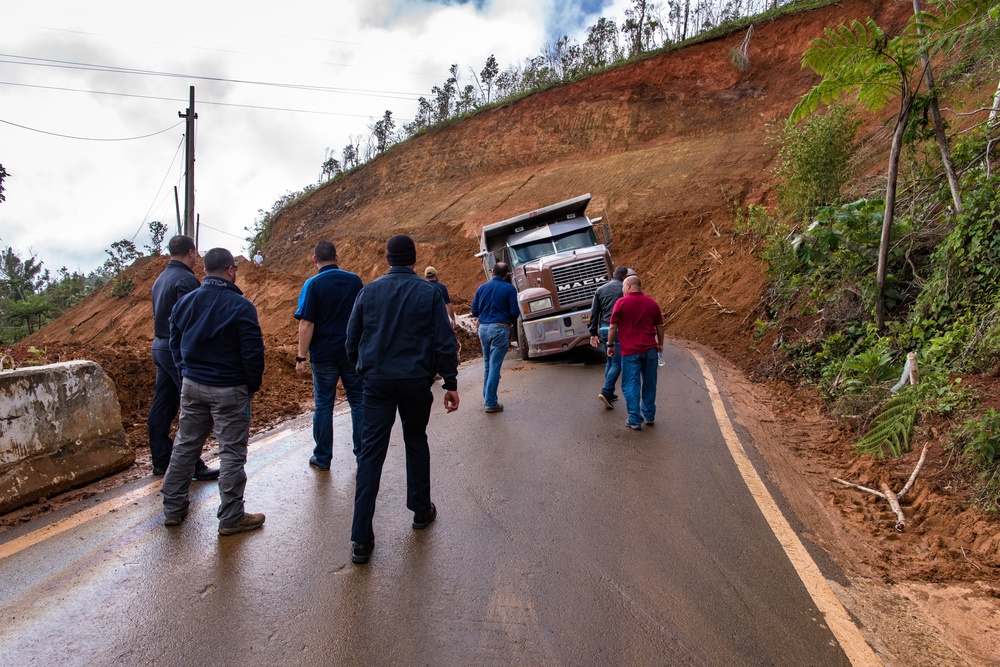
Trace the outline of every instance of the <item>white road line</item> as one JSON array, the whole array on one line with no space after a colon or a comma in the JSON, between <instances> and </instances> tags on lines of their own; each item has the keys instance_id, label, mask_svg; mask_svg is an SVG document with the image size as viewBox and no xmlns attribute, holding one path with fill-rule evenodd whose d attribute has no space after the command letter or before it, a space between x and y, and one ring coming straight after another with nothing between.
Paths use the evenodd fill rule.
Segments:
<instances>
[{"instance_id":1,"label":"white road line","mask_svg":"<svg viewBox=\"0 0 1000 667\"><path fill-rule=\"evenodd\" d=\"M98 517L159 492L162 480L156 479L130 492L84 510L15 539L0 546L0 560L10 556ZM302 429L285 429L250 444L250 450L256 450L288 436Z\"/></svg>"},{"instance_id":2,"label":"white road line","mask_svg":"<svg viewBox=\"0 0 1000 667\"><path fill-rule=\"evenodd\" d=\"M711 371L698 353L691 352L699 365L710 395L716 419L728 448L749 490L807 590L852 664L858 667L882 667L881 663L845 610L819 569L783 515L754 468L737 436L726 411Z\"/></svg>"}]
</instances>

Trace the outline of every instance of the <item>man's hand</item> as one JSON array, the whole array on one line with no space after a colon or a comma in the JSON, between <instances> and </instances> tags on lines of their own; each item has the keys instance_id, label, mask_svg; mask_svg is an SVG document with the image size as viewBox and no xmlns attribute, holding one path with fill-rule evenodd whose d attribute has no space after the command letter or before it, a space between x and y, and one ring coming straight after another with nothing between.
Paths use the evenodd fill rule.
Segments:
<instances>
[{"instance_id":1,"label":"man's hand","mask_svg":"<svg viewBox=\"0 0 1000 667\"><path fill-rule=\"evenodd\" d=\"M600 344L600 340L598 336L593 336L593 334L590 338L590 343L592 347L598 348Z\"/></svg>"},{"instance_id":2,"label":"man's hand","mask_svg":"<svg viewBox=\"0 0 1000 667\"><path fill-rule=\"evenodd\" d=\"M610 357L614 357L615 347L614 343L609 343L607 346L607 356Z\"/></svg>"},{"instance_id":3,"label":"man's hand","mask_svg":"<svg viewBox=\"0 0 1000 667\"><path fill-rule=\"evenodd\" d=\"M444 395L444 407L448 413L452 412L458 409L460 400L457 390L447 390Z\"/></svg>"},{"instance_id":4,"label":"man's hand","mask_svg":"<svg viewBox=\"0 0 1000 667\"><path fill-rule=\"evenodd\" d=\"M297 375L305 375L309 372L306 366L307 361L300 361L296 363L295 368Z\"/></svg>"}]
</instances>

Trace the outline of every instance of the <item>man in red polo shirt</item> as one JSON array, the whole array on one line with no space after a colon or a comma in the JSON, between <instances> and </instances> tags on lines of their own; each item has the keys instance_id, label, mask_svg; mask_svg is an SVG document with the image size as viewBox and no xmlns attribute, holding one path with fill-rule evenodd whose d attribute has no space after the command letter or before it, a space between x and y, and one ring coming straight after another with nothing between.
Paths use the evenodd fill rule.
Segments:
<instances>
[{"instance_id":1,"label":"man in red polo shirt","mask_svg":"<svg viewBox=\"0 0 1000 667\"><path fill-rule=\"evenodd\" d=\"M622 369L621 387L628 412L627 426L634 430L641 430L643 423L651 426L654 422L656 409L655 404L658 358L663 349L664 321L657 302L643 293L640 278L636 276L629 276L623 282L623 297L616 302L612 312L608 337L608 354L613 356L615 346L619 347Z\"/></svg>"}]
</instances>

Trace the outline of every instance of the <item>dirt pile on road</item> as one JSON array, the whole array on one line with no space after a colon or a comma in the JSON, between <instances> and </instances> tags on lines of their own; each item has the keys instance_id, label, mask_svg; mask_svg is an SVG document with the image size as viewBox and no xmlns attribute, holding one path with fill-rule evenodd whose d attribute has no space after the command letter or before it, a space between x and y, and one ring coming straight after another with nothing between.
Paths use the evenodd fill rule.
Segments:
<instances>
[{"instance_id":1,"label":"dirt pile on road","mask_svg":"<svg viewBox=\"0 0 1000 667\"><path fill-rule=\"evenodd\" d=\"M330 182L286 210L275 221L264 267L241 264L239 284L258 309L268 351L265 387L257 401L255 428L303 411L311 399L311 381L292 372L296 329L292 316L301 283L312 274L311 247L323 238L337 244L342 266L369 281L385 272L384 242L393 233L410 233L417 242L419 268L433 264L452 294L458 313L467 312L475 288L484 278L475 256L481 226L588 192L594 195L589 215L604 215L614 231L614 260L639 270L646 290L662 305L670 336L704 346L745 372L770 364L771 344L752 347L755 323L769 282L752 243L735 235L732 205L773 204L773 146L767 139L771 124L781 123L816 79L800 65L802 52L827 27L870 15L889 35L899 31L912 11L910 3L851 0L756 26L749 48L750 69L743 73L730 64L729 53L743 42L741 33L659 55L498 107L399 145L353 172ZM913 527L897 535L878 500L830 484L830 477L847 477L865 486L887 481L896 489L915 464L911 456L894 463L856 458L851 449L853 434L824 417L818 399L803 388L772 380L768 385L745 385L736 404L774 466L773 477L789 487L791 500L819 543L862 572L889 581L999 581L997 522L974 511L964 510L938 443L933 448L918 491L906 506ZM28 343L63 358L79 354L106 358L123 400L123 419L142 426L152 390L150 285L166 260L148 258L129 270L138 286L128 298L99 293L17 348L21 359ZM870 123L863 128L874 175L883 171L889 138L884 125ZM468 336L462 343L467 356L478 351L478 341ZM140 426L131 426L130 442L144 446Z\"/></svg>"}]
</instances>

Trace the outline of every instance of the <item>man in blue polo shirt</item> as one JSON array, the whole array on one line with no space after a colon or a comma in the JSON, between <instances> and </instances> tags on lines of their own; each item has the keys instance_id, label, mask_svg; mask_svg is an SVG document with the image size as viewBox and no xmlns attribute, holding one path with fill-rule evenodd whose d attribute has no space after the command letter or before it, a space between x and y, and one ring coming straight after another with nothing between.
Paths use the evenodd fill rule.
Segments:
<instances>
[{"instance_id":1,"label":"man in blue polo shirt","mask_svg":"<svg viewBox=\"0 0 1000 667\"><path fill-rule=\"evenodd\" d=\"M483 395L485 412L494 413L503 411L503 405L499 403L497 394L502 363L509 345L510 327L516 323L520 313L516 288L509 282L510 268L505 262L498 262L492 269L492 279L478 287L472 302L471 314L479 320L478 333L483 351L484 377Z\"/></svg>"},{"instance_id":2,"label":"man in blue polo shirt","mask_svg":"<svg viewBox=\"0 0 1000 667\"><path fill-rule=\"evenodd\" d=\"M315 405L313 423L314 450L309 462L310 466L324 472L330 470L333 450L332 416L338 378L342 383L350 406L353 435L353 452L356 460L360 453L363 417L362 396L362 378L348 359L345 345L347 325L357 296L363 285L358 275L339 269L335 245L327 241L321 241L315 246L313 260L319 272L307 280L302 288L294 317L298 320L298 347L296 359L296 372L303 376L306 372L307 353L312 369Z\"/></svg>"}]
</instances>

